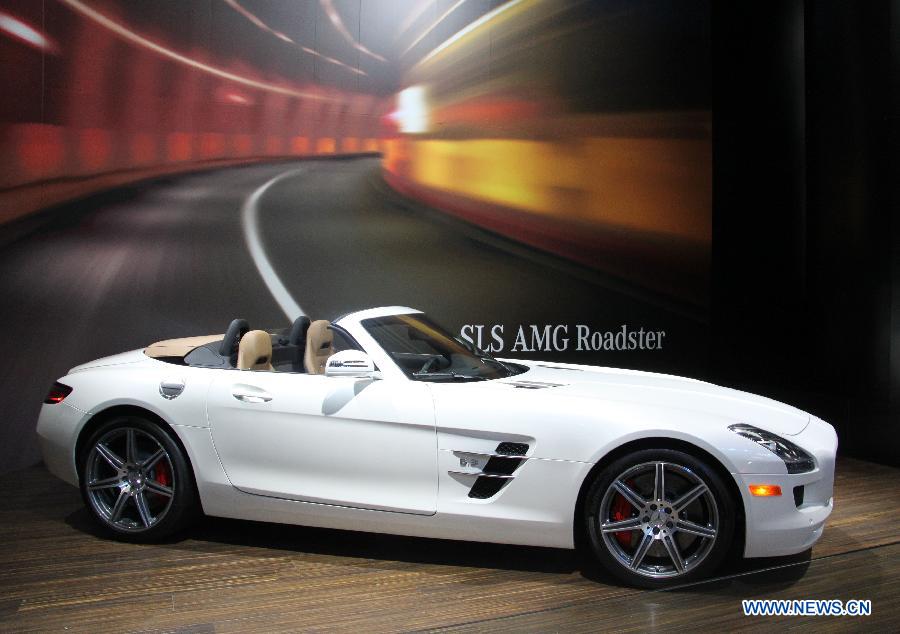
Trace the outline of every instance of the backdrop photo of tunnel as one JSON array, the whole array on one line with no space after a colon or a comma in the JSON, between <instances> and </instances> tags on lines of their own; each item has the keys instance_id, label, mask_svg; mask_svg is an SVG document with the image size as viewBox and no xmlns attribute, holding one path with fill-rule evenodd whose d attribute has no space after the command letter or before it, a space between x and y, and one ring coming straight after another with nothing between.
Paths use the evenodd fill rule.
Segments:
<instances>
[{"instance_id":1,"label":"backdrop photo of tunnel","mask_svg":"<svg viewBox=\"0 0 900 634\"><path fill-rule=\"evenodd\" d=\"M445 316L462 336L496 353L679 371L682 358L706 355L711 241L710 10L705 2L481 2L269 2L206 0L186 3L61 0L45 4L6 2L2 12L3 78L14 88L3 102L1 202L8 235L6 290L18 299L8 318L20 329L66 323L64 341L36 337L48 364L27 380L31 397L5 406L23 440L5 445L10 467L35 458L30 429L46 381L80 361L166 337L220 332L233 316L274 328L301 310L317 319L372 305L410 304ZM249 256L240 213L258 187L283 174L253 205L257 244L293 303L273 302ZM358 157L351 161L317 161L323 157ZM175 174L207 170L184 179Z\"/></svg>"},{"instance_id":2,"label":"backdrop photo of tunnel","mask_svg":"<svg viewBox=\"0 0 900 634\"><path fill-rule=\"evenodd\" d=\"M186 2L93 0L3 1L0 5L0 70L6 90L0 102L0 256L5 348L22 357L2 370L0 470L15 469L39 461L32 427L49 383L77 363L168 338L221 332L234 316L265 328L287 326L299 310L316 319L377 305L410 305L445 317L446 326L498 356L566 361L667 372L750 389L806 408L837 425L844 451L896 462L897 436L880 437L879 430L895 429L900 393L898 227L891 205L887 78L897 58L886 26L898 17L888 4L776 2L765 8L698 1L408 0L191 0ZM841 24L866 25L869 38L832 38Z\"/></svg>"}]
</instances>

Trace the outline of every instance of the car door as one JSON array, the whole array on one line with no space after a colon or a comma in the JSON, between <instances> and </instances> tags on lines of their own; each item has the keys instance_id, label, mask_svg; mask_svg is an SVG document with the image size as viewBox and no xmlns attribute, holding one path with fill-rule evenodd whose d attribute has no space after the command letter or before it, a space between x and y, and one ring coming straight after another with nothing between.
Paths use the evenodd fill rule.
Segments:
<instances>
[{"instance_id":1,"label":"car door","mask_svg":"<svg viewBox=\"0 0 900 634\"><path fill-rule=\"evenodd\" d=\"M215 448L232 485L250 494L360 508L433 515L437 506L437 456L433 401L427 384L397 378L378 380L290 373L223 370L212 382L208 396L207 411Z\"/></svg>"}]
</instances>

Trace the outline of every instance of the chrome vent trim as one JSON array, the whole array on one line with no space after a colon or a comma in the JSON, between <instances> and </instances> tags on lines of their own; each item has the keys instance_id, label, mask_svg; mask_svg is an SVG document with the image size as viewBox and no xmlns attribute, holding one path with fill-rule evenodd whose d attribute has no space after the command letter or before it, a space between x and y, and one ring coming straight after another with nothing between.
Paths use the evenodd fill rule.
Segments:
<instances>
[{"instance_id":1,"label":"chrome vent trim","mask_svg":"<svg viewBox=\"0 0 900 634\"><path fill-rule=\"evenodd\" d=\"M521 381L516 381L506 382L506 384L511 385L516 388L525 389L541 389L559 387L563 386L566 384L537 381L527 381L523 380Z\"/></svg>"},{"instance_id":2,"label":"chrome vent trim","mask_svg":"<svg viewBox=\"0 0 900 634\"><path fill-rule=\"evenodd\" d=\"M481 477L490 478L509 479L513 479L516 477L513 475L508 475L491 473L465 472L466 471L449 470L448 473L453 475L468 476L478 478L483 478Z\"/></svg>"},{"instance_id":3,"label":"chrome vent trim","mask_svg":"<svg viewBox=\"0 0 900 634\"><path fill-rule=\"evenodd\" d=\"M575 368L544 364L534 364L538 367L542 367L552 369L568 371L577 372L582 372L585 370L582 368Z\"/></svg>"}]
</instances>

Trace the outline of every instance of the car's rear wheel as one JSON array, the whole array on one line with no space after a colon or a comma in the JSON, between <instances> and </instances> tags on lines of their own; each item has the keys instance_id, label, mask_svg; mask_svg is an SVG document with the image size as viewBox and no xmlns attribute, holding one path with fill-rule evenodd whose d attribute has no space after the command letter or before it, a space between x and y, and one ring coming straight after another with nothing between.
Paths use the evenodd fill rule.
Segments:
<instances>
[{"instance_id":1,"label":"car's rear wheel","mask_svg":"<svg viewBox=\"0 0 900 634\"><path fill-rule=\"evenodd\" d=\"M730 548L734 532L734 504L728 489L715 471L702 461L685 452L666 449L636 451L616 460L601 472L592 483L585 499L585 526L593 554L607 570L630 585L651 588L689 582L706 576L718 566Z\"/></svg>"},{"instance_id":2,"label":"car's rear wheel","mask_svg":"<svg viewBox=\"0 0 900 634\"><path fill-rule=\"evenodd\" d=\"M81 491L86 504L99 523L114 536L127 541L148 542L165 538L182 529L194 518L198 508L192 473L183 452L175 441L155 423L139 417L125 416L108 421L99 427L86 442L79 462Z\"/></svg>"}]
</instances>

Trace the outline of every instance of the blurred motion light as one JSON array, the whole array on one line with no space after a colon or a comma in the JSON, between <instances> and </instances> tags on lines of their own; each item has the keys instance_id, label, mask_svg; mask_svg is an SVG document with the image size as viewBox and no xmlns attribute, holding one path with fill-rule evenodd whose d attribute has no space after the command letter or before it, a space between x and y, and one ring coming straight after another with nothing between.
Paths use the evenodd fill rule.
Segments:
<instances>
[{"instance_id":1,"label":"blurred motion light","mask_svg":"<svg viewBox=\"0 0 900 634\"><path fill-rule=\"evenodd\" d=\"M397 95L398 108L394 116L401 132L413 134L420 134L428 131L428 112L425 86L418 85L409 87L401 91Z\"/></svg>"},{"instance_id":2,"label":"blurred motion light","mask_svg":"<svg viewBox=\"0 0 900 634\"><path fill-rule=\"evenodd\" d=\"M260 29L274 36L282 41L297 47L305 53L322 59L343 69L358 75L368 75L363 71L329 56L322 54L315 50L308 47L299 45L298 43L284 33L272 28L264 22L257 16L244 7L236 0L222 0L228 5L243 16ZM329 16L334 24L335 19L340 20L339 16L335 13L335 17ZM375 55L363 47L359 48L368 54ZM346 37L353 37L347 33ZM379 59L384 59L374 55Z\"/></svg>"},{"instance_id":3,"label":"blurred motion light","mask_svg":"<svg viewBox=\"0 0 900 634\"><path fill-rule=\"evenodd\" d=\"M382 62L388 62L385 58L371 51L355 39L347 29L339 14L333 5L332 0L320 0L320 3L332 24L335 28L354 48L362 53Z\"/></svg>"},{"instance_id":4,"label":"blurred motion light","mask_svg":"<svg viewBox=\"0 0 900 634\"><path fill-rule=\"evenodd\" d=\"M411 42L403 52L402 55L405 55L411 51L420 42L460 6L467 0L459 0L455 3L442 14Z\"/></svg>"},{"instance_id":5,"label":"blurred motion light","mask_svg":"<svg viewBox=\"0 0 900 634\"><path fill-rule=\"evenodd\" d=\"M0 12L0 31L15 39L41 51L50 52L54 51L55 47L51 41L45 36L24 22L6 13Z\"/></svg>"},{"instance_id":6,"label":"blurred motion light","mask_svg":"<svg viewBox=\"0 0 900 634\"><path fill-rule=\"evenodd\" d=\"M407 15L399 26L399 30L395 38L396 39L403 35L412 27L415 22L421 18L425 11L431 8L432 4L430 0L419 0L412 10Z\"/></svg>"},{"instance_id":7,"label":"blurred motion light","mask_svg":"<svg viewBox=\"0 0 900 634\"><path fill-rule=\"evenodd\" d=\"M428 61L457 41L480 26L486 23L514 7L522 2L522 0L510 0L510 1L498 7L469 24L449 38L429 53L416 64L418 65ZM461 3L457 3L454 8Z\"/></svg>"},{"instance_id":8,"label":"blurred motion light","mask_svg":"<svg viewBox=\"0 0 900 634\"><path fill-rule=\"evenodd\" d=\"M68 7L112 32L123 39L135 45L154 52L169 59L215 76L250 87L275 93L307 99L324 100L333 100L329 97L319 95L314 92L297 90L267 82L260 81L224 70L178 53L144 37L113 20L79 0L58 0Z\"/></svg>"},{"instance_id":9,"label":"blurred motion light","mask_svg":"<svg viewBox=\"0 0 900 634\"><path fill-rule=\"evenodd\" d=\"M240 105L251 105L252 101L247 97L239 93L235 92L226 92L223 99L227 102Z\"/></svg>"}]
</instances>

